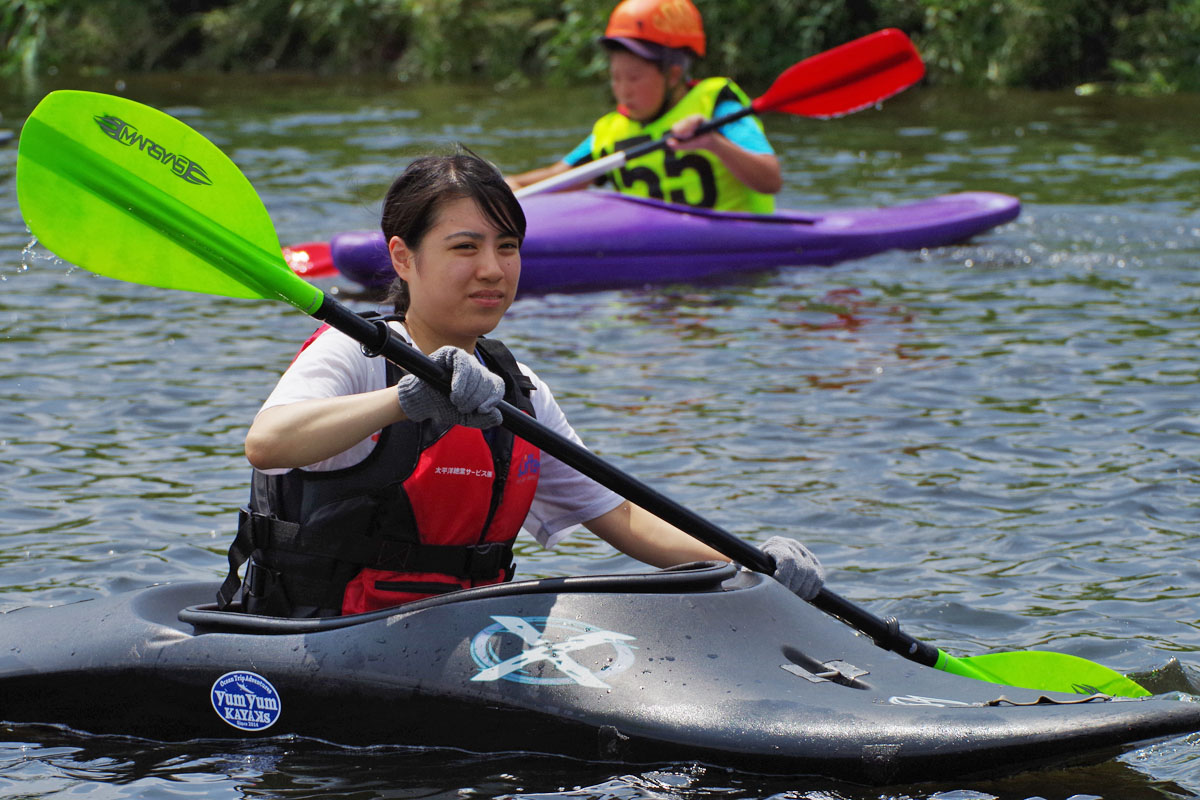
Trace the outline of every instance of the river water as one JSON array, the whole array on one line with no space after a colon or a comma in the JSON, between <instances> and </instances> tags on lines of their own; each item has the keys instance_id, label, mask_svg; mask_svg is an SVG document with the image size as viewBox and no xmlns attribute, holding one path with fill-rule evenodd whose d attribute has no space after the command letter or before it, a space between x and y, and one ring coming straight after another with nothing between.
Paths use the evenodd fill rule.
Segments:
<instances>
[{"instance_id":1,"label":"river water","mask_svg":"<svg viewBox=\"0 0 1200 800\"><path fill-rule=\"evenodd\" d=\"M1200 250L1200 100L913 90L879 108L830 122L770 116L767 130L787 166L781 206L808 209L888 204L951 191L982 189L1018 194L1025 206L1017 221L960 246L884 254L834 267L775 270L725 283L523 298L497 332L550 382L582 437L604 457L747 540L794 534L821 554L832 588L957 655L1042 647L1094 659L1171 692L1200 686L1199 418ZM58 604L133 590L152 583L217 578L249 473L240 448L247 423L313 322L288 306L155 290L96 277L33 247L16 205L14 139L0 147L0 608ZM1101 764L993 779L872 789L803 778L768 778L685 763L642 771L533 758L492 758L391 748L347 749L301 740L165 744L81 735L53 728L0 725L0 798L315 797L559 800L769 798L1200 798L1200 736L1173 739ZM42 86L117 92L168 110L210 137L243 168L270 211L284 244L376 225L379 197L408 158L461 141L512 172L551 161L573 146L606 103L602 88L496 93L484 87L422 87L277 76L249 81L169 76ZM580 534L552 553L521 546L523 576L631 570L634 563ZM16 130L38 96L0 96L0 127Z\"/></svg>"}]
</instances>

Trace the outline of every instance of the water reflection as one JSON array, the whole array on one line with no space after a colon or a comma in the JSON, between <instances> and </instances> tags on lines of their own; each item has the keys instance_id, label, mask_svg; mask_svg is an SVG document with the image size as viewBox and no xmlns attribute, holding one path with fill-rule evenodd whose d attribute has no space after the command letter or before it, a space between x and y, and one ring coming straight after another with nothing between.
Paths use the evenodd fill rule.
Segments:
<instances>
[{"instance_id":1,"label":"water reflection","mask_svg":"<svg viewBox=\"0 0 1200 800\"><path fill-rule=\"evenodd\" d=\"M1174 743L1152 746L1129 758L1090 767L1048 770L1011 777L973 780L971 787L933 783L873 789L809 778L749 775L698 764L667 765L615 772L608 766L518 754L488 757L400 748L341 748L309 740L270 740L244 744L194 743L174 745L108 737L83 737L60 729L27 727L1 729L6 742L0 746L0 793L7 797L54 796L71 792L71 786L90 785L89 798L224 797L299 800L334 797L439 800L487 796L503 800L805 800L1009 800L1047 797L1140 800L1185 796L1196 789L1169 777L1187 751ZM1148 781L1143 771L1147 766L1167 776Z\"/></svg>"}]
</instances>

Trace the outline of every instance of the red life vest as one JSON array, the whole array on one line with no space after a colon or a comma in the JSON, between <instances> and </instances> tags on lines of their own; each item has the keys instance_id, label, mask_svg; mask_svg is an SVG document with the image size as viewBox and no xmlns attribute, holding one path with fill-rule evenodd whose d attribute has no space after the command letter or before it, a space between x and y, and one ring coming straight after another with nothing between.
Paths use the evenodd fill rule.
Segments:
<instances>
[{"instance_id":1,"label":"red life vest","mask_svg":"<svg viewBox=\"0 0 1200 800\"><path fill-rule=\"evenodd\" d=\"M540 466L540 451L525 441L509 435L512 443L504 463L500 462L480 430L456 425L421 452L413 472L400 484L411 509L421 544L473 548L477 545L498 544L510 555L511 547L529 511L536 488ZM438 573L365 568L347 584L343 597L342 614L355 613L401 604L433 594L508 580L511 576L511 556L509 565L490 576L463 575L458 571Z\"/></svg>"},{"instance_id":2,"label":"red life vest","mask_svg":"<svg viewBox=\"0 0 1200 800\"><path fill-rule=\"evenodd\" d=\"M230 606L240 582L245 611L276 616L327 616L362 612L396 605L443 592L504 581L512 577L512 544L532 504L540 469L540 450L503 428L479 429L406 421L387 426L367 459L349 468L324 473L293 469L281 475L253 474L250 503L241 513L238 535L230 549L230 574L218 595L219 605ZM532 416L532 384L500 341L480 339L477 347L489 369L504 378L506 400ZM388 363L388 385L394 385L403 372ZM236 568L249 559L244 581L237 581Z\"/></svg>"}]
</instances>

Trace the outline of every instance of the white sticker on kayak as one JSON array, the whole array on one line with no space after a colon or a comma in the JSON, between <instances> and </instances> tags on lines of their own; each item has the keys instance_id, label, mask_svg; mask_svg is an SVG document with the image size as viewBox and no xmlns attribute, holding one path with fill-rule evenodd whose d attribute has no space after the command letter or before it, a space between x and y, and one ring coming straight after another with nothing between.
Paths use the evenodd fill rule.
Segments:
<instances>
[{"instance_id":1,"label":"white sticker on kayak","mask_svg":"<svg viewBox=\"0 0 1200 800\"><path fill-rule=\"evenodd\" d=\"M247 671L231 671L216 680L211 688L211 700L213 708L223 720L232 726L241 730L255 732L270 728L278 719L282 711L280 697L274 686L266 679L255 673Z\"/></svg>"},{"instance_id":2,"label":"white sticker on kayak","mask_svg":"<svg viewBox=\"0 0 1200 800\"><path fill-rule=\"evenodd\" d=\"M500 680L537 685L578 685L596 688L610 688L605 681L626 670L635 662L634 649L625 643L636 639L630 635L604 630L575 620L547 617L492 616L494 623L477 633L471 643L470 652L480 671L470 680L486 682ZM608 648L607 657L593 658L605 664L594 671L580 664L571 654L597 647ZM513 636L524 646L515 652Z\"/></svg>"},{"instance_id":3,"label":"white sticker on kayak","mask_svg":"<svg viewBox=\"0 0 1200 800\"><path fill-rule=\"evenodd\" d=\"M915 695L910 694L902 696L893 696L889 698L889 702L894 705L911 706L924 706L940 708L953 707L968 707L973 704L963 701L939 698L934 698Z\"/></svg>"}]
</instances>

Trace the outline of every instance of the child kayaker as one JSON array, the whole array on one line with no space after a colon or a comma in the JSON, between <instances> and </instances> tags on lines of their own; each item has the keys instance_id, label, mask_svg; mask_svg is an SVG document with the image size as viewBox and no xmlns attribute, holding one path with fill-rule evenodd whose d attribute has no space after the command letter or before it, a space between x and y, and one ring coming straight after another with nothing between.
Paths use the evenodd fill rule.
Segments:
<instances>
[{"instance_id":1,"label":"child kayaker","mask_svg":"<svg viewBox=\"0 0 1200 800\"><path fill-rule=\"evenodd\" d=\"M329 616L378 609L453 590L511 579L513 542L522 526L549 548L580 524L628 555L660 568L697 560L729 559L501 428L497 403L503 398L570 440L580 441L547 386L497 340L482 338L496 327L513 300L519 278L526 217L498 170L471 153L418 158L395 180L385 199L382 226L397 277L392 296L396 315L380 322L454 373L450 398L382 359L366 356L358 343L332 328L315 333L286 371L252 423L244 446L254 470L249 508L243 510L230 554L231 572L220 593L223 605L231 602L240 584L246 611L277 616ZM776 577L805 599L815 596L824 578L818 560L796 540L774 536L763 548L777 560ZM239 582L236 569L248 559L245 580Z\"/></svg>"},{"instance_id":2,"label":"child kayaker","mask_svg":"<svg viewBox=\"0 0 1200 800\"><path fill-rule=\"evenodd\" d=\"M644 141L671 135L669 147L635 159L601 179L620 192L705 208L769 213L774 210L774 196L782 186L781 167L757 117L749 116L697 137L689 138L700 124L750 105L750 99L731 79L718 77L692 82L688 77L691 60L705 55L705 37L700 13L690 0L623 0L612 13L601 43L609 53L610 83L618 108L597 120L590 135L558 163L507 178L514 190L553 177L570 169Z\"/></svg>"}]
</instances>

